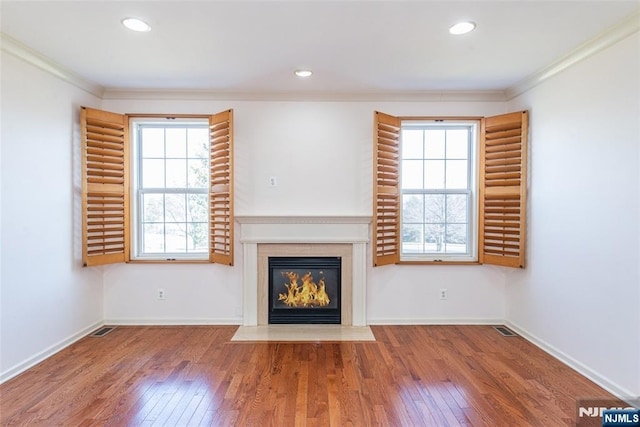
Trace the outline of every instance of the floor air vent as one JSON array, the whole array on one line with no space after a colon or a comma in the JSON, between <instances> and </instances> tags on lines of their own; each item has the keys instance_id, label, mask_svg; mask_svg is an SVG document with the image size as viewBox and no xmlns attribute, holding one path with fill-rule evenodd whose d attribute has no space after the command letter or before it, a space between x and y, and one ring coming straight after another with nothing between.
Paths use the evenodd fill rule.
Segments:
<instances>
[{"instance_id":1,"label":"floor air vent","mask_svg":"<svg viewBox=\"0 0 640 427\"><path fill-rule=\"evenodd\" d=\"M101 337L107 334L116 328L114 327L104 327L100 329L89 335L91 337Z\"/></svg>"},{"instance_id":2,"label":"floor air vent","mask_svg":"<svg viewBox=\"0 0 640 427\"><path fill-rule=\"evenodd\" d=\"M513 337L518 336L517 334L507 328L503 326L495 326L494 329L496 330L502 335L506 337Z\"/></svg>"}]
</instances>

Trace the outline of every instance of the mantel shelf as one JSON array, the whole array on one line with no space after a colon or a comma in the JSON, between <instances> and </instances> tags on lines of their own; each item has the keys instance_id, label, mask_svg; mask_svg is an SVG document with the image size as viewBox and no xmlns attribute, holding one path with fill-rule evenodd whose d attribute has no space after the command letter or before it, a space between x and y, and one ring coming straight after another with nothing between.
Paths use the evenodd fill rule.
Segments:
<instances>
[{"instance_id":1,"label":"mantel shelf","mask_svg":"<svg viewBox=\"0 0 640 427\"><path fill-rule=\"evenodd\" d=\"M372 216L363 216L359 215L347 216L294 216L272 215L246 215L242 216L235 216L235 220L241 224L369 224L372 220Z\"/></svg>"}]
</instances>

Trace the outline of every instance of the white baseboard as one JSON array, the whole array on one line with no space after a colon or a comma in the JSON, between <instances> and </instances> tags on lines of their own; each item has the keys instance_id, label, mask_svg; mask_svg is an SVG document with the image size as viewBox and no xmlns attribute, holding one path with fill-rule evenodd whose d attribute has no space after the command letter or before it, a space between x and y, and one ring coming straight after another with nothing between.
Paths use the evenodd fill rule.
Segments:
<instances>
[{"instance_id":1,"label":"white baseboard","mask_svg":"<svg viewBox=\"0 0 640 427\"><path fill-rule=\"evenodd\" d=\"M515 323L507 320L504 324L524 338L544 351L581 374L617 397L623 400L634 399L639 399L631 391L617 384L560 350L545 341L530 333Z\"/></svg>"},{"instance_id":2,"label":"white baseboard","mask_svg":"<svg viewBox=\"0 0 640 427\"><path fill-rule=\"evenodd\" d=\"M366 320L368 325L504 325L504 319L466 318L384 318L371 318Z\"/></svg>"},{"instance_id":3,"label":"white baseboard","mask_svg":"<svg viewBox=\"0 0 640 427\"><path fill-rule=\"evenodd\" d=\"M83 338L95 330L103 326L105 322L99 321L87 327L67 338L51 346L39 353L16 365L1 373L0 376L0 384L16 376L57 353L72 344Z\"/></svg>"},{"instance_id":4,"label":"white baseboard","mask_svg":"<svg viewBox=\"0 0 640 427\"><path fill-rule=\"evenodd\" d=\"M175 326L212 325L242 325L242 318L112 318L110 319L105 319L104 324L107 325L134 326Z\"/></svg>"}]
</instances>

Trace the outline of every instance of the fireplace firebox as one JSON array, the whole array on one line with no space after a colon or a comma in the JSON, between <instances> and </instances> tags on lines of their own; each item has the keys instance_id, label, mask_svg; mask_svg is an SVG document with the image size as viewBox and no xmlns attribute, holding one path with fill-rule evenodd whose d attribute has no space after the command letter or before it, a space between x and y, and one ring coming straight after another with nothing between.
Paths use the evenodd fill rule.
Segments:
<instances>
[{"instance_id":1,"label":"fireplace firebox","mask_svg":"<svg viewBox=\"0 0 640 427\"><path fill-rule=\"evenodd\" d=\"M269 273L269 301L268 320L270 324L341 324L341 257L269 257L268 263Z\"/></svg>"}]
</instances>

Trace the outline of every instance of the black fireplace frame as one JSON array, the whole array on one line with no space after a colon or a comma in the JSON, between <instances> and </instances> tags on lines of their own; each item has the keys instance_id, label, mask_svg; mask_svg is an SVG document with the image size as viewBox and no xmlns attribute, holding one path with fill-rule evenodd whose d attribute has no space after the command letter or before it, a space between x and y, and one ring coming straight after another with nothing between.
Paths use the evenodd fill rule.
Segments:
<instances>
[{"instance_id":1,"label":"black fireplace frame","mask_svg":"<svg viewBox=\"0 0 640 427\"><path fill-rule=\"evenodd\" d=\"M288 256L282 257L268 257L268 299L269 303L268 312L268 324L341 324L342 318L341 310L342 300L341 268L342 261L342 257L320 257L316 256L312 257L294 257ZM292 269L337 269L337 288L336 292L337 296L337 306L329 308L318 307L298 308L282 308L274 307L274 283L273 285L274 269Z\"/></svg>"}]
</instances>

